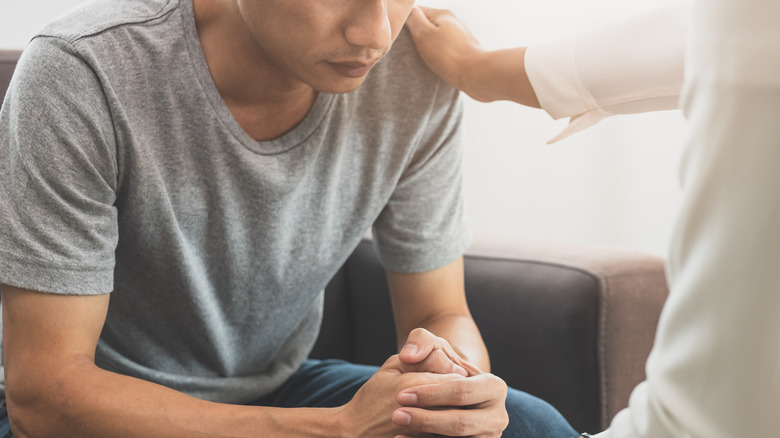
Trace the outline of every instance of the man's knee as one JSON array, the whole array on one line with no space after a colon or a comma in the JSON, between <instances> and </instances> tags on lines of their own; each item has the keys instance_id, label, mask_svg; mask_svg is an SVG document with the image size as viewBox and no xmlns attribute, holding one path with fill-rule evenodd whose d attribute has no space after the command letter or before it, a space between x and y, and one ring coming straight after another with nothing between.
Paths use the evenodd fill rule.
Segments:
<instances>
[{"instance_id":1,"label":"man's knee","mask_svg":"<svg viewBox=\"0 0 780 438\"><path fill-rule=\"evenodd\" d=\"M503 438L566 438L574 437L578 435L562 415L552 406L548 403L524 392L509 388L507 396L506 406L509 416L509 425L503 434Z\"/></svg>"}]
</instances>

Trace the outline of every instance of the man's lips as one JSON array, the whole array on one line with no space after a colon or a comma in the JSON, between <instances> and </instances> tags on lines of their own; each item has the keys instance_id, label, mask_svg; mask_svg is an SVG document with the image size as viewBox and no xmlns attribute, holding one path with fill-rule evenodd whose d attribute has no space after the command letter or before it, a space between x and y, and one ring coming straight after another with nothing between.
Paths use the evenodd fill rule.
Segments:
<instances>
[{"instance_id":1,"label":"man's lips","mask_svg":"<svg viewBox=\"0 0 780 438\"><path fill-rule=\"evenodd\" d=\"M346 62L327 62L335 71L345 77L354 78L359 78L365 76L371 70L378 60L375 60L367 63L350 61Z\"/></svg>"}]
</instances>

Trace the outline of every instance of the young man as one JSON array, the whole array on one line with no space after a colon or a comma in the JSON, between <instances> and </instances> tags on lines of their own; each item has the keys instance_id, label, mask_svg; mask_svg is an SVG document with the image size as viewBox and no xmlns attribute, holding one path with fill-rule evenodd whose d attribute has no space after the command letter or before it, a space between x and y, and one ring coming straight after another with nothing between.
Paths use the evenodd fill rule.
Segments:
<instances>
[{"instance_id":1,"label":"young man","mask_svg":"<svg viewBox=\"0 0 780 438\"><path fill-rule=\"evenodd\" d=\"M461 255L468 243L460 189L460 108L456 93L424 68L407 35L398 36L413 4L411 0L105 0L91 3L43 29L24 52L0 115L0 255L6 412L16 436L138 437L467 435L488 437L505 436L568 437L575 433L550 405L511 389L490 373L487 352L465 304ZM336 362L306 360L320 324L323 288L371 225L389 280L402 349L379 369Z\"/></svg>"}]
</instances>

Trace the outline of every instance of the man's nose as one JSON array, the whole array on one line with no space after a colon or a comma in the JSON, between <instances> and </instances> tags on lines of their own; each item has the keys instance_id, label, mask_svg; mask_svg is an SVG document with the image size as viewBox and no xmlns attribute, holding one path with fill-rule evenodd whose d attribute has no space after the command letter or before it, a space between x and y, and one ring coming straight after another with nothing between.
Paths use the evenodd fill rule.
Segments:
<instances>
[{"instance_id":1,"label":"man's nose","mask_svg":"<svg viewBox=\"0 0 780 438\"><path fill-rule=\"evenodd\" d=\"M392 33L388 13L387 0L368 0L355 2L356 8L352 18L347 24L345 30L345 37L348 42L355 46L370 48L376 50L381 50L387 47L391 43Z\"/></svg>"}]
</instances>

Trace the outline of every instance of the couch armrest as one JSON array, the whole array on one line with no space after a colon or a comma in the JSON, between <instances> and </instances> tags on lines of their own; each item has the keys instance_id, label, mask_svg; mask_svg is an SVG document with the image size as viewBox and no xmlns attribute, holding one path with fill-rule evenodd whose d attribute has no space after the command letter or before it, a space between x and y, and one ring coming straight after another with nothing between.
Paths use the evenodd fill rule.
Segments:
<instances>
[{"instance_id":1,"label":"couch armrest","mask_svg":"<svg viewBox=\"0 0 780 438\"><path fill-rule=\"evenodd\" d=\"M485 258L512 261L519 264L534 263L544 266L580 272L594 280L597 294L595 302L597 313L594 320L579 321L581 330L596 330L595 344L585 343L581 358L590 358L595 352L599 400L597 429L587 423L582 423L581 430L597 430L606 428L614 415L627 406L630 394L634 387L645 378L645 363L652 347L659 317L668 292L663 258L615 246L558 244L530 241L518 242L478 242L469 251L466 259ZM566 401L561 401L559 407L574 425L578 425L578 416L570 402L575 399L571 397ZM577 293L564 285L559 289L563 294L561 299L569 299ZM558 401L558 392L548 395L547 401ZM554 284L547 287L557 288Z\"/></svg>"},{"instance_id":2,"label":"couch armrest","mask_svg":"<svg viewBox=\"0 0 780 438\"><path fill-rule=\"evenodd\" d=\"M604 428L615 413L626 406L632 388L644 378L644 363L651 348L659 314L667 293L663 262L661 258L615 247L562 245L527 241L477 242L465 256L466 291L471 310L490 352L493 371L511 386L538 396L556 406L578 430L596 431ZM383 268L376 257L370 242L363 241L326 290L325 314L320 338L312 357L338 357L359 363L380 364L397 350L390 301Z\"/></svg>"}]
</instances>

